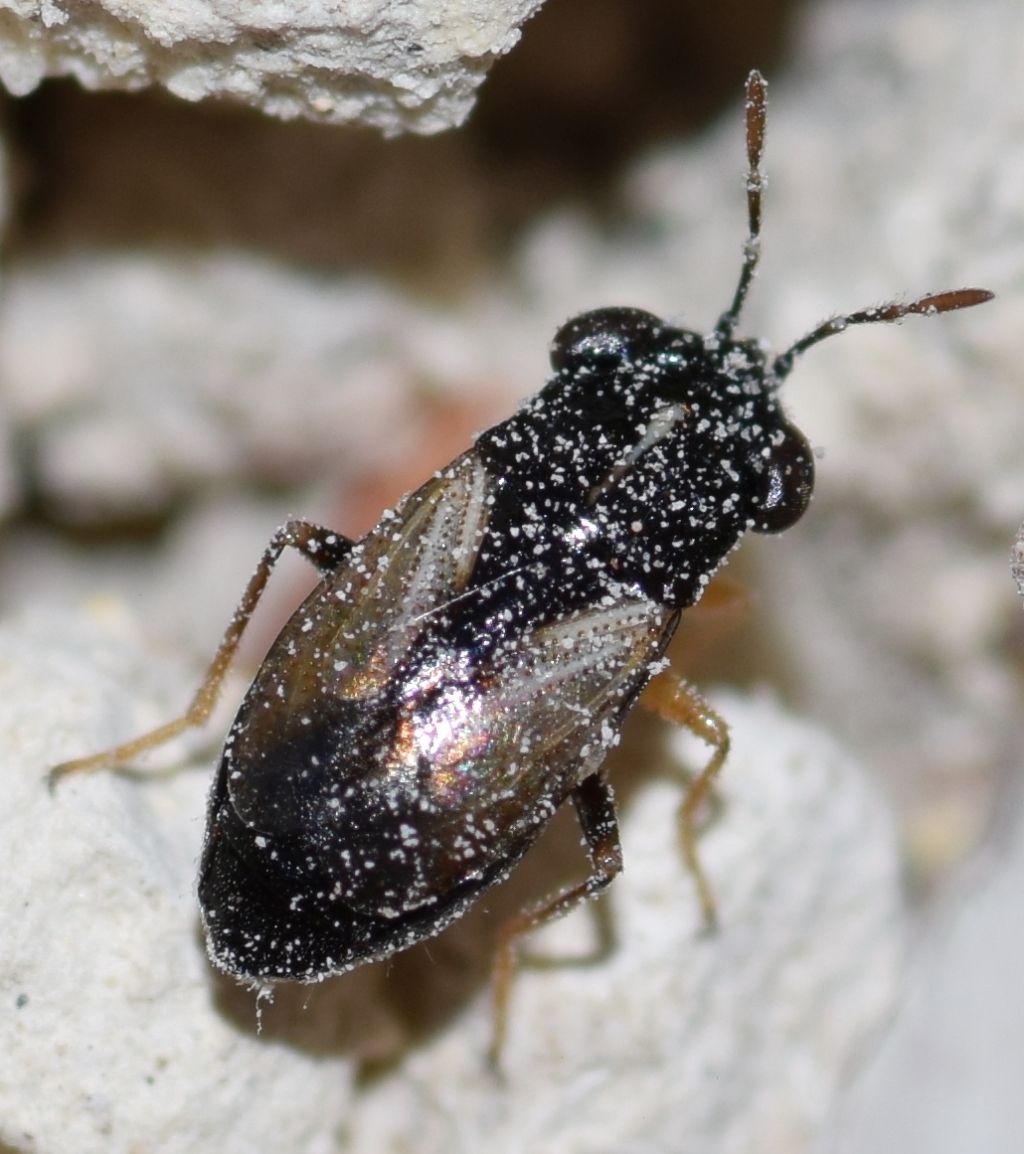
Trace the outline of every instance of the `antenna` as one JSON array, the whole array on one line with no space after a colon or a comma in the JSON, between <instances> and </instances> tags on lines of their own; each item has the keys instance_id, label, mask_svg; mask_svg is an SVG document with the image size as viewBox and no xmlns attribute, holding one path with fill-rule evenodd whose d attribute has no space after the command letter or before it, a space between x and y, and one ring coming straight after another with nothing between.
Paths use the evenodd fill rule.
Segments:
<instances>
[{"instance_id":1,"label":"antenna","mask_svg":"<svg viewBox=\"0 0 1024 1154\"><path fill-rule=\"evenodd\" d=\"M831 318L823 322L774 359L770 374L779 382L788 375L796 358L812 346L831 336L842 332L852 325L895 322L909 315L930 316L975 306L992 299L994 294L988 290L973 288L964 288L925 295L909 303L888 302L878 306Z\"/></svg>"},{"instance_id":2,"label":"antenna","mask_svg":"<svg viewBox=\"0 0 1024 1154\"><path fill-rule=\"evenodd\" d=\"M743 263L732 303L716 324L715 333L726 340L732 337L759 263L762 197L765 182L761 169L766 123L767 83L757 70L752 70L747 79L745 92L746 138L748 169L746 181L748 214L748 233L744 246ZM909 315L935 315L975 306L993 298L993 293L982 289L964 288L925 295L909 303L890 302L826 320L776 358L770 374L779 382L788 375L796 358L815 344L854 325L895 322Z\"/></svg>"},{"instance_id":3,"label":"antenna","mask_svg":"<svg viewBox=\"0 0 1024 1154\"><path fill-rule=\"evenodd\" d=\"M756 69L748 75L745 89L746 135L748 169L746 181L748 216L748 233L744 246L744 256L739 279L732 303L716 324L715 333L726 339L731 337L752 282L760 255L761 205L764 180L760 167L765 135L767 83Z\"/></svg>"}]
</instances>

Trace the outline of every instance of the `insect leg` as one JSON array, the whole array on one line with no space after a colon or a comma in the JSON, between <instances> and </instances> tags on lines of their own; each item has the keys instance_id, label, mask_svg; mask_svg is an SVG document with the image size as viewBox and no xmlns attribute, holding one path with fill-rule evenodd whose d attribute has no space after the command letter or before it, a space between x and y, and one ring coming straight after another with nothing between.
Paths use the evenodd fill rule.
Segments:
<instances>
[{"instance_id":1,"label":"insect leg","mask_svg":"<svg viewBox=\"0 0 1024 1154\"><path fill-rule=\"evenodd\" d=\"M730 743L729 726L698 692L671 671L664 671L654 678L641 699L642 703L669 721L683 726L712 747L712 754L703 769L687 790L679 814L684 861L694 879L705 920L710 927L717 923L714 897L697 852L697 817L728 754Z\"/></svg>"},{"instance_id":2,"label":"insect leg","mask_svg":"<svg viewBox=\"0 0 1024 1154\"><path fill-rule=\"evenodd\" d=\"M293 519L277 530L261 561L261 566L267 563L269 555L274 551L268 563L271 567L285 547L293 547L324 576L332 575L347 558L354 544L352 540L335 531L311 522ZM283 535L284 539L274 550L276 541Z\"/></svg>"},{"instance_id":3,"label":"insect leg","mask_svg":"<svg viewBox=\"0 0 1024 1154\"><path fill-rule=\"evenodd\" d=\"M295 548L325 575L337 568L354 544L342 535L313 523L293 519L276 531L251 578L204 678L186 712L180 717L130 741L93 755L64 762L51 769L47 777L51 791L58 780L70 774L120 765L151 749L167 742L186 730L202 725L212 712L224 679L246 626L265 588L273 567L286 547Z\"/></svg>"},{"instance_id":4,"label":"insect leg","mask_svg":"<svg viewBox=\"0 0 1024 1154\"><path fill-rule=\"evenodd\" d=\"M607 781L598 774L591 774L571 794L593 869L584 881L557 894L538 907L525 911L507 922L500 928L492 973L494 1011L493 1032L489 1055L492 1066L498 1064L506 1032L508 1001L511 983L516 968L518 940L525 934L565 915L582 902L600 893L622 869L622 854L613 793Z\"/></svg>"}]
</instances>

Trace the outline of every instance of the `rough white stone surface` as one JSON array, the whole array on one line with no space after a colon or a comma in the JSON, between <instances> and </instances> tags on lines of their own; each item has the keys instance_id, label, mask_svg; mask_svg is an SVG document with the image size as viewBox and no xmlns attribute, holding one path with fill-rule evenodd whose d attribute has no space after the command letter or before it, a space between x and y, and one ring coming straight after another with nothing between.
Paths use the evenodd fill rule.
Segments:
<instances>
[{"instance_id":1,"label":"rough white stone surface","mask_svg":"<svg viewBox=\"0 0 1024 1154\"><path fill-rule=\"evenodd\" d=\"M53 617L4 629L0 643L0 772L5 800L0 815L4 886L0 959L0 1016L4 1041L0 1058L0 1148L30 1154L151 1151L248 1153L257 1150L318 1154L334 1149L332 1137L349 1107L348 1072L233 1026L215 1007L213 983L197 938L192 873L201 833L204 782L191 775L141 787L108 775L70 782L50 797L40 771L47 764L126 725L147 725L157 716L146 694L161 682L162 654L143 659L114 617L93 626Z\"/></svg>"},{"instance_id":2,"label":"rough white stone surface","mask_svg":"<svg viewBox=\"0 0 1024 1154\"><path fill-rule=\"evenodd\" d=\"M1020 976L1024 969L1024 922L1018 914L1024 883L1024 828L1017 815L993 847L954 888L946 905L929 925L907 984L907 998L898 1020L845 1107L839 1140L829 1154L869 1154L890 1149L906 1154L963 1154L968 1150L990 1154L1019 1154L1024 1130L1024 1047L1024 1002L1019 995Z\"/></svg>"},{"instance_id":3,"label":"rough white stone surface","mask_svg":"<svg viewBox=\"0 0 1024 1154\"><path fill-rule=\"evenodd\" d=\"M787 717L770 700L732 697L717 702L733 724L735 750L722 782L721 805L700 845L720 903L721 931L703 935L692 883L679 858L675 812L681 793L672 781L649 781L624 806L625 873L606 900L616 940L609 956L595 963L524 968L514 989L503 1082L483 1062L490 1022L486 990L377 1078L357 1086L354 1053L371 1054L388 1026L386 966L358 972L313 990L292 1031L256 1039L252 1011L230 1014L205 961L192 897L207 774L129 779L108 774L64 782L51 798L40 775L47 763L94 748L162 718L191 688L157 651L140 649L115 605L77 619L48 614L0 629L0 788L3 792L0 983L0 1146L34 1154L126 1154L133 1150L245 1152L514 1152L686 1151L690 1154L800 1151L826 1115L853 1054L893 1004L901 941L899 866L889 816L857 767L823 735ZM531 942L533 954L577 959L593 952L593 912L584 908ZM425 989L444 987L445 946L437 942ZM682 736L670 756L692 766L702 749Z\"/></svg>"},{"instance_id":4,"label":"rough white stone surface","mask_svg":"<svg viewBox=\"0 0 1024 1154\"><path fill-rule=\"evenodd\" d=\"M541 6L539 0L362 0L340 4L319 0L287 5L270 0L44 0L4 0L0 5L0 78L12 93L23 96L48 76L72 76L89 88L135 89L157 83L187 101L226 96L282 118L302 117L331 123L356 122L387 131L437 132L462 122L491 63L514 46L520 25Z\"/></svg>"}]
</instances>

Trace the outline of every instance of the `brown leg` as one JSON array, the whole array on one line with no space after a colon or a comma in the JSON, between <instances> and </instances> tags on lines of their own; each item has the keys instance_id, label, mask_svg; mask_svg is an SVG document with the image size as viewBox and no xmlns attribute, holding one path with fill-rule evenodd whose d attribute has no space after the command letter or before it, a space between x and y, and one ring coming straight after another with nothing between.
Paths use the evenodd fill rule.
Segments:
<instances>
[{"instance_id":1,"label":"brown leg","mask_svg":"<svg viewBox=\"0 0 1024 1154\"><path fill-rule=\"evenodd\" d=\"M687 790L679 814L684 860L694 879L703 913L709 928L717 923L714 896L698 857L696 819L728 754L730 739L727 723L713 710L699 693L671 671L665 671L654 678L641 699L642 703L667 720L685 727L714 749L704 768Z\"/></svg>"},{"instance_id":2,"label":"brown leg","mask_svg":"<svg viewBox=\"0 0 1024 1154\"><path fill-rule=\"evenodd\" d=\"M352 542L331 530L306 521L292 520L274 534L249 582L202 683L184 715L135 739L93 755L64 762L49 771L48 782L51 791L60 779L70 774L120 765L151 749L167 742L186 730L202 725L208 718L216 702L224 679L245 628L264 590L274 565L286 547L294 547L325 575L335 571L351 549Z\"/></svg>"},{"instance_id":3,"label":"brown leg","mask_svg":"<svg viewBox=\"0 0 1024 1154\"><path fill-rule=\"evenodd\" d=\"M595 774L584 780L571 795L591 860L592 872L584 881L563 891L536 908L525 911L507 922L500 928L492 972L494 1015L492 1040L488 1056L492 1065L497 1068L506 1033L508 1002L511 983L516 968L518 942L523 935L565 915L579 904L601 892L622 869L622 856L613 794L608 782Z\"/></svg>"}]
</instances>

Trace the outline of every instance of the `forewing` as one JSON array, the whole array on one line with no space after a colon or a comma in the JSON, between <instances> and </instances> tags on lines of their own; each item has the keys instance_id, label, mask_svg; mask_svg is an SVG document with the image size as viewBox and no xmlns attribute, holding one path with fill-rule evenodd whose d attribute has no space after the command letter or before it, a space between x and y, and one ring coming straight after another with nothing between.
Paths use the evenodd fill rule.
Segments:
<instances>
[{"instance_id":1,"label":"forewing","mask_svg":"<svg viewBox=\"0 0 1024 1154\"><path fill-rule=\"evenodd\" d=\"M600 762L617 739L620 716L648 679L651 663L659 655L671 614L648 600L633 599L605 608L588 610L527 632L492 660L477 668L462 693L457 715L421 708L414 697L407 705L410 719L419 714L419 737L402 759L429 754L439 793L449 779L439 774L442 767L455 774L464 798L486 804L513 791L517 803L528 809L541 798L561 799Z\"/></svg>"},{"instance_id":2,"label":"forewing","mask_svg":"<svg viewBox=\"0 0 1024 1154\"><path fill-rule=\"evenodd\" d=\"M268 653L244 701L225 745L224 764L231 801L240 817L253 828L282 832L303 827L316 820L320 794L315 777L331 771L357 776L372 769L374 754L391 741L382 711L401 662L431 624L430 609L456 600L465 586L486 523L488 479L485 470L469 454L407 498L355 547L348 562L330 581L321 584L291 618Z\"/></svg>"},{"instance_id":3,"label":"forewing","mask_svg":"<svg viewBox=\"0 0 1024 1154\"><path fill-rule=\"evenodd\" d=\"M315 592L292 618L264 662L228 738L222 770L232 808L244 824L301 874L310 869L351 909L394 918L502 872L515 861L576 784L595 769L616 740L622 714L649 678L651 663L660 654L673 614L646 599L617 597L613 606L589 609L507 637L485 657L476 646L447 644L448 630L484 614L467 584L486 525L489 480L471 453L413 495L355 548L347 566Z\"/></svg>"},{"instance_id":4,"label":"forewing","mask_svg":"<svg viewBox=\"0 0 1024 1154\"><path fill-rule=\"evenodd\" d=\"M637 599L606 609L590 610L526 633L494 661L473 669L467 678L455 670L432 670L429 693L408 692L386 763L372 785L365 781L359 827L372 828L375 842L386 845L395 823L407 833L389 846L392 861L397 862L385 890L373 879L361 888L365 903L394 901L399 893L405 910L427 902L474 877L488 877L514 863L578 783L595 771L618 738L622 716L649 678L654 659L659 655L674 616L653 603Z\"/></svg>"}]
</instances>

